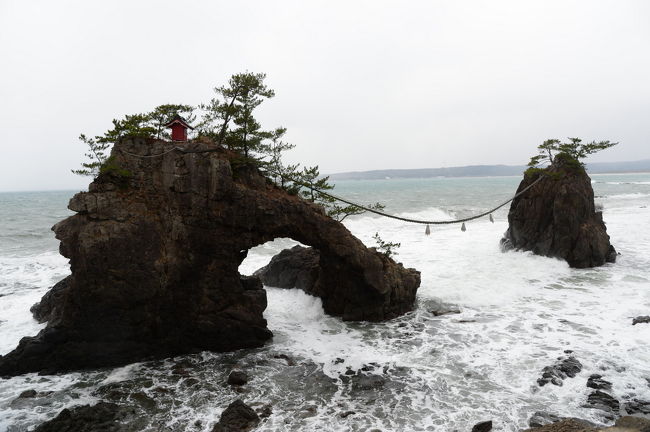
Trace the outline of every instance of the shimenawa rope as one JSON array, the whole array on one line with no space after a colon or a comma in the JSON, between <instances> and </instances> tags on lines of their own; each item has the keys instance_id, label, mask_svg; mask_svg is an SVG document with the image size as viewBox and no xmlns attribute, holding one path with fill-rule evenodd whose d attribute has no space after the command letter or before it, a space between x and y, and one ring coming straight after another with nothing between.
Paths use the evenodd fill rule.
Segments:
<instances>
[{"instance_id":1,"label":"shimenawa rope","mask_svg":"<svg viewBox=\"0 0 650 432\"><path fill-rule=\"evenodd\" d=\"M466 231L465 222L481 218L488 215L490 221L494 222L492 213L501 208L526 192L545 177L540 175L535 181L506 201L487 211L473 216L459 219L444 221L412 219L389 214L384 212L361 205L340 197L316 188L312 185L275 172L267 169L268 172L274 175L288 180L301 186L333 199L361 209L365 211L389 218L411 223L423 224L428 225L424 234L430 235L429 225L437 225L462 223L461 230ZM169 150L155 155L139 155L120 149L118 150L130 156L145 158L149 158L162 156L176 150L182 153L200 153L215 152L219 149L188 150L175 146Z\"/></svg>"}]
</instances>

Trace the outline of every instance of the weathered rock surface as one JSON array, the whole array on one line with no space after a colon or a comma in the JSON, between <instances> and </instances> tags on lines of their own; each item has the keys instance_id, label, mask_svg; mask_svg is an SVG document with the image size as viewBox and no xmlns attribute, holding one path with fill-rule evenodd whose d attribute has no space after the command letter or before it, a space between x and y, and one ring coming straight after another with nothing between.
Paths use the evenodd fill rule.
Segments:
<instances>
[{"instance_id":1,"label":"weathered rock surface","mask_svg":"<svg viewBox=\"0 0 650 432\"><path fill-rule=\"evenodd\" d=\"M588 379L586 386L597 390L612 390L612 383L604 379L603 379L602 375L596 374L592 374Z\"/></svg>"},{"instance_id":2,"label":"weathered rock surface","mask_svg":"<svg viewBox=\"0 0 650 432\"><path fill-rule=\"evenodd\" d=\"M624 405L624 409L629 415L636 414L650 415L650 401L647 401L636 398L631 398L633 399L627 401Z\"/></svg>"},{"instance_id":3,"label":"weathered rock surface","mask_svg":"<svg viewBox=\"0 0 650 432\"><path fill-rule=\"evenodd\" d=\"M545 367L542 372L542 377L537 380L538 385L541 387L549 383L558 386L563 386L563 380L568 377L573 378L582 370L582 365L573 355L565 358L560 357L556 363L551 366Z\"/></svg>"},{"instance_id":4,"label":"weathered rock surface","mask_svg":"<svg viewBox=\"0 0 650 432\"><path fill-rule=\"evenodd\" d=\"M55 418L40 425L35 429L35 432L117 432L125 430L123 422L125 418L132 414L129 409L110 403L100 402L93 406L87 405L62 410Z\"/></svg>"},{"instance_id":5,"label":"weathered rock surface","mask_svg":"<svg viewBox=\"0 0 650 432\"><path fill-rule=\"evenodd\" d=\"M596 211L594 201L594 195L589 176L581 169L560 165L549 167L542 179L524 194L516 198L511 204L508 216L509 227L502 240L502 248L530 251L538 255L565 259L571 267L582 268L600 266L607 262L614 262L616 258L616 251L610 243L602 217L602 212ZM525 174L518 188L518 193L536 181L541 173Z\"/></svg>"},{"instance_id":6,"label":"weathered rock surface","mask_svg":"<svg viewBox=\"0 0 650 432\"><path fill-rule=\"evenodd\" d=\"M315 248L307 248L297 245L290 249L285 249L273 257L267 266L260 268L253 275L259 277L266 286L281 288L299 288L307 293L317 295L315 291L320 272L320 253Z\"/></svg>"},{"instance_id":7,"label":"weathered rock surface","mask_svg":"<svg viewBox=\"0 0 650 432\"><path fill-rule=\"evenodd\" d=\"M123 172L105 171L89 187L89 191L75 194L68 207L78 213L53 226L63 256L69 258L72 273L56 296L56 305L45 307L48 298L37 308L39 317L49 318L47 327L34 337L23 338L16 349L0 359L0 376L37 372L48 373L114 365L205 350L223 351L260 346L272 336L263 317L267 297L258 279L242 278L237 269L250 248L279 237L288 237L319 250L320 273L314 290L320 294L325 312L349 320L379 321L393 318L412 309L420 279L418 271L406 268L372 249L368 249L341 224L326 216L321 207L290 195L270 184L256 169L238 162L236 155L206 143L189 143L184 146L193 153L172 151L173 143L131 138L115 144L111 156ZM154 156L143 158L132 154Z\"/></svg>"},{"instance_id":8,"label":"weathered rock surface","mask_svg":"<svg viewBox=\"0 0 650 432\"><path fill-rule=\"evenodd\" d=\"M231 403L223 412L218 423L214 427L212 432L246 432L251 430L260 423L260 419L256 412L242 401L238 399Z\"/></svg>"},{"instance_id":9,"label":"weathered rock surface","mask_svg":"<svg viewBox=\"0 0 650 432\"><path fill-rule=\"evenodd\" d=\"M595 390L587 397L587 403L584 407L596 409L603 411L604 418L612 419L618 417L620 409L620 404L618 400L609 394L599 390Z\"/></svg>"},{"instance_id":10,"label":"weathered rock surface","mask_svg":"<svg viewBox=\"0 0 650 432\"><path fill-rule=\"evenodd\" d=\"M249 379L247 374L243 371L239 370L233 370L229 375L227 381L228 384L232 385L236 385L238 386L243 385L247 383Z\"/></svg>"},{"instance_id":11,"label":"weathered rock surface","mask_svg":"<svg viewBox=\"0 0 650 432\"><path fill-rule=\"evenodd\" d=\"M62 300L66 291L69 287L70 275L56 284L41 298L40 302L33 305L30 309L35 319L40 323L48 321L53 321L60 315L63 302Z\"/></svg>"},{"instance_id":12,"label":"weathered rock surface","mask_svg":"<svg viewBox=\"0 0 650 432\"><path fill-rule=\"evenodd\" d=\"M565 419L560 421L524 431L525 432L597 432L601 429L592 426L589 422L575 419Z\"/></svg>"}]
</instances>

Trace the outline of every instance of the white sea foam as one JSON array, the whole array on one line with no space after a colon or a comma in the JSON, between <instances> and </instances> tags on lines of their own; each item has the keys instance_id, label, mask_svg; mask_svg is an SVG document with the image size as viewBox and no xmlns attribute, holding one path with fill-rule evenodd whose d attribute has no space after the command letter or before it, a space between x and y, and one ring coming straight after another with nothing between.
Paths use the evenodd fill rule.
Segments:
<instances>
[{"instance_id":1,"label":"white sea foam","mask_svg":"<svg viewBox=\"0 0 650 432\"><path fill-rule=\"evenodd\" d=\"M67 260L55 252L48 252L34 256L10 257L0 256L0 332L2 336L0 340L0 355L6 353L15 347L22 337L36 334L44 325L38 324L31 316L29 309L34 303L38 302L44 293L68 273Z\"/></svg>"},{"instance_id":2,"label":"white sea foam","mask_svg":"<svg viewBox=\"0 0 650 432\"><path fill-rule=\"evenodd\" d=\"M650 377L650 325L631 325L632 317L650 314L650 241L648 195L623 191L598 199L604 204L608 233L620 254L617 264L586 270L570 269L564 261L518 252L501 253L498 243L507 226L504 209L493 224L486 219L469 222L464 233L457 224L431 226L431 236L424 236L424 227L371 216L346 218L345 225L368 246L376 245L372 237L377 231L384 240L402 243L395 259L421 271L422 280L415 311L385 323L348 323L324 314L321 301L298 290L267 288L268 307L264 314L275 337L266 347L227 354L208 353L102 371L41 378L31 375L0 381L0 430L16 424L19 431L55 415L61 408L108 397L96 389L105 386L127 394L117 402L140 406L130 393L143 393L157 402L156 412L145 411L154 429L209 431L227 404L238 396L257 408L268 402L274 409L261 430L404 430L469 430L475 422L491 418L502 431L523 430L531 413L539 410L603 422L600 411L583 408L589 391L584 384L591 373L599 373L613 383L612 394L622 402L631 397L650 401L650 391L645 380ZM6 353L20 338L41 328L30 319L28 308L45 290L68 272L66 262L53 252L26 258L0 258L0 280L5 297L0 297L2 342L0 348ZM576 378L566 378L562 387L536 385L542 369L555 361L569 349L584 366ZM249 274L266 263L278 251L297 243L283 239L252 249L239 270ZM340 375L363 368L386 379L385 386L369 391L356 389ZM56 391L42 408L11 406L18 393L31 388ZM223 385L231 368L249 370L252 382L240 392ZM451 218L454 213L431 207L420 212L398 213L416 218ZM457 305L462 313L436 317L428 311L441 302ZM180 366L201 384L191 384L173 371ZM357 413L344 418L340 414L347 410ZM292 358L292 366L278 353Z\"/></svg>"}]
</instances>

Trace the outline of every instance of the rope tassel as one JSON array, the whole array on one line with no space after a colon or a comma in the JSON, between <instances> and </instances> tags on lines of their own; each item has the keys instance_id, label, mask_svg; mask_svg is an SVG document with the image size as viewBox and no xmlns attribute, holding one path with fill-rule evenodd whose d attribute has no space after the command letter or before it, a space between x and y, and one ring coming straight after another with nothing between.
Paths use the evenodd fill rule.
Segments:
<instances>
[{"instance_id":1,"label":"rope tassel","mask_svg":"<svg viewBox=\"0 0 650 432\"><path fill-rule=\"evenodd\" d=\"M489 216L489 218L490 222L494 223L494 219L491 213Z\"/></svg>"},{"instance_id":2,"label":"rope tassel","mask_svg":"<svg viewBox=\"0 0 650 432\"><path fill-rule=\"evenodd\" d=\"M430 235L430 228L428 224L427 223L425 231L425 235L428 235L426 236Z\"/></svg>"},{"instance_id":3,"label":"rope tassel","mask_svg":"<svg viewBox=\"0 0 650 432\"><path fill-rule=\"evenodd\" d=\"M466 230L466 226L464 222L463 222L461 227L461 231L465 232Z\"/></svg>"}]
</instances>

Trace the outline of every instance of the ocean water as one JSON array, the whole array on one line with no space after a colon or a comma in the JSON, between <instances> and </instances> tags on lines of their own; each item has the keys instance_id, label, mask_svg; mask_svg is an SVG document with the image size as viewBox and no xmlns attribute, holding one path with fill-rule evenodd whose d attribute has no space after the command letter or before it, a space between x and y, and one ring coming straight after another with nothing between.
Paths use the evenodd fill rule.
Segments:
<instances>
[{"instance_id":1,"label":"ocean water","mask_svg":"<svg viewBox=\"0 0 650 432\"><path fill-rule=\"evenodd\" d=\"M590 374L598 373L613 383L612 394L621 401L635 398L650 401L650 324L632 325L632 317L650 314L650 174L619 175L591 175L597 204L602 207L612 243L621 254L616 264L585 270L570 269L565 262L520 252L499 252L499 239L507 227L507 207L495 212L493 224L486 218L468 223L466 233L456 225L435 226L427 237L422 226L366 215L345 219L346 226L367 245L374 246L373 235L378 232L384 240L402 243L395 259L423 273L415 311L385 323L348 323L324 314L320 300L300 291L266 287L270 307L264 312L275 338L262 348L221 354L209 352L122 367L50 376L26 375L0 381L0 431L29 431L64 408L105 400L134 407L140 417L139 423L128 426L133 431L210 431L225 407L238 397L255 408L271 406L271 413L258 430L281 431L468 431L478 421L492 420L496 431L515 431L525 428L532 413L540 410L563 416L574 416L607 425L602 412L584 407L589 391L585 384ZM65 208L73 191L32 193L0 193L0 341L0 355L11 351L23 336L34 335L43 327L32 319L29 309L52 285L70 273L67 261L57 253L58 245L49 227L72 213ZM417 218L447 219L479 213L509 198L517 188L519 177L449 178L338 182L336 194L361 202L383 202L388 213ZM577 377L565 379L563 387L535 384L543 368L554 363L568 349L584 365ZM275 253L295 243L288 239L280 239L253 249L239 270L246 275L266 264ZM230 370L245 369L252 380L239 390L224 384ZM345 377L345 371L362 369L380 384L375 387ZM442 302L456 305L462 313L435 317L430 311ZM36 398L16 399L20 393L31 388L39 392Z\"/></svg>"}]
</instances>

